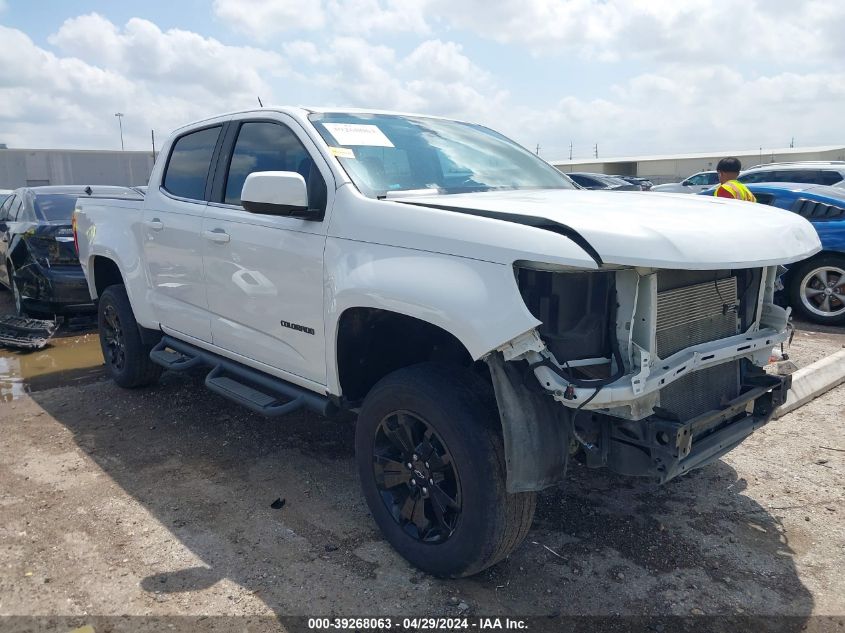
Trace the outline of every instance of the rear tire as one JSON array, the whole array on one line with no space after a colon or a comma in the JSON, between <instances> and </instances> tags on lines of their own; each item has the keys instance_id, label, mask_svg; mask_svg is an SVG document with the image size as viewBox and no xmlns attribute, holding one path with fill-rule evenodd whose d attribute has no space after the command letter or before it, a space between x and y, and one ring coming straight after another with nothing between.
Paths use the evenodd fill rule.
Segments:
<instances>
[{"instance_id":1,"label":"rear tire","mask_svg":"<svg viewBox=\"0 0 845 633\"><path fill-rule=\"evenodd\" d=\"M145 345L142 341L140 331L124 286L114 285L107 288L100 297L98 305L98 324L101 347L107 370L114 382L123 388L134 388L146 386L155 383L164 369L150 360L151 345Z\"/></svg>"},{"instance_id":2,"label":"rear tire","mask_svg":"<svg viewBox=\"0 0 845 633\"><path fill-rule=\"evenodd\" d=\"M383 378L367 395L359 416L356 431L356 457L364 495L374 519L388 541L407 560L424 571L440 577L460 577L475 574L507 557L527 535L534 515L536 493L506 493L506 471L500 421L489 386L468 371L445 365L426 363L398 370Z\"/></svg>"},{"instance_id":3,"label":"rear tire","mask_svg":"<svg viewBox=\"0 0 845 633\"><path fill-rule=\"evenodd\" d=\"M800 263L790 271L788 286L789 303L801 317L818 324L829 325L840 325L845 323L845 256L834 254L825 254Z\"/></svg>"}]
</instances>

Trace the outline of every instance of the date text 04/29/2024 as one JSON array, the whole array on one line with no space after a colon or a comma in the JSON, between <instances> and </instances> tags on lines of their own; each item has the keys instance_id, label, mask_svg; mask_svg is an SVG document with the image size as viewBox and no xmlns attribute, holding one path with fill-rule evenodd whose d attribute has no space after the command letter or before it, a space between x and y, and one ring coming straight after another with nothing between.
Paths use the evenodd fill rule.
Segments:
<instances>
[{"instance_id":1,"label":"date text 04/29/2024","mask_svg":"<svg viewBox=\"0 0 845 633\"><path fill-rule=\"evenodd\" d=\"M524 630L528 628L526 622L521 619L491 617L467 618L432 618L422 617L418 618L408 617L400 619L356 617L358 618L308 618L308 629L318 631L338 630L377 631L403 630L420 631L494 630Z\"/></svg>"}]
</instances>

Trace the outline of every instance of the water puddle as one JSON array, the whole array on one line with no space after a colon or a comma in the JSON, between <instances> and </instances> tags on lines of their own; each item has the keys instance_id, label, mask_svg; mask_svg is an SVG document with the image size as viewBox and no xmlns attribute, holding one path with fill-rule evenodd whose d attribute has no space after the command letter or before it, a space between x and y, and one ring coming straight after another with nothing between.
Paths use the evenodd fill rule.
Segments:
<instances>
[{"instance_id":1,"label":"water puddle","mask_svg":"<svg viewBox=\"0 0 845 633\"><path fill-rule=\"evenodd\" d=\"M83 384L99 379L103 374L103 359L97 334L84 334L53 338L45 349L30 352L16 351L0 348L0 402L7 402L21 397L26 393L39 391L56 387Z\"/></svg>"}]
</instances>

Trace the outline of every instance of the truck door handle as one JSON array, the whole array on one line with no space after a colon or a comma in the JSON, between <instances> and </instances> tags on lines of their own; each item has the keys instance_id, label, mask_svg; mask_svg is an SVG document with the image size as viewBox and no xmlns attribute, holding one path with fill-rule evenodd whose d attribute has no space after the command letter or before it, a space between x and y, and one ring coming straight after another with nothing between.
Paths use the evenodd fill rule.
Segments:
<instances>
[{"instance_id":1,"label":"truck door handle","mask_svg":"<svg viewBox=\"0 0 845 633\"><path fill-rule=\"evenodd\" d=\"M163 223L157 218L153 218L155 219L145 221L144 224L149 228L154 231L161 231L164 227Z\"/></svg>"},{"instance_id":2,"label":"truck door handle","mask_svg":"<svg viewBox=\"0 0 845 633\"><path fill-rule=\"evenodd\" d=\"M230 235L222 229L217 228L213 230L207 230L203 231L203 236L207 239L213 242L218 243L226 243L230 241Z\"/></svg>"}]
</instances>

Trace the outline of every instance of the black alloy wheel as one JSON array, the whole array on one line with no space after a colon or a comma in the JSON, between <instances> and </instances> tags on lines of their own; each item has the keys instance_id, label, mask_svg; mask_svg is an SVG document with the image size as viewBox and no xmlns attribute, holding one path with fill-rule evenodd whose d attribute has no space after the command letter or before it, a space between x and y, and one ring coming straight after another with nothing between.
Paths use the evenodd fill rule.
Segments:
<instances>
[{"instance_id":1,"label":"black alloy wheel","mask_svg":"<svg viewBox=\"0 0 845 633\"><path fill-rule=\"evenodd\" d=\"M148 385L157 381L162 371L161 367L152 362L149 355L153 345L144 343L141 336L141 331L136 320L124 286L120 285L108 286L98 300L98 325L101 348L108 373L117 385L127 388L134 388Z\"/></svg>"},{"instance_id":2,"label":"black alloy wheel","mask_svg":"<svg viewBox=\"0 0 845 633\"><path fill-rule=\"evenodd\" d=\"M451 455L442 439L425 420L410 411L400 411L391 414L381 422L376 432L373 450L373 466L376 484L385 505L394 519L409 536L421 542L435 544L443 543L453 534L461 515L461 489L459 476Z\"/></svg>"},{"instance_id":3,"label":"black alloy wheel","mask_svg":"<svg viewBox=\"0 0 845 633\"><path fill-rule=\"evenodd\" d=\"M124 368L126 363L126 356L124 334L117 311L114 305L106 305L103 311L103 319L104 325L102 331L102 335L104 343L103 347L105 362L113 367L117 372L121 372Z\"/></svg>"},{"instance_id":4,"label":"black alloy wheel","mask_svg":"<svg viewBox=\"0 0 845 633\"><path fill-rule=\"evenodd\" d=\"M506 558L528 533L535 508L535 492L507 493L502 429L491 385L470 369L446 364L426 362L396 370L380 380L368 393L357 417L355 451L362 491L374 520L393 549L418 568L440 577L470 576Z\"/></svg>"}]
</instances>

